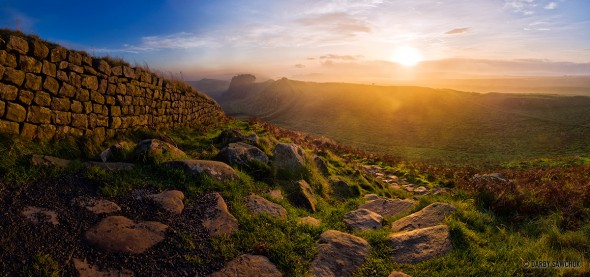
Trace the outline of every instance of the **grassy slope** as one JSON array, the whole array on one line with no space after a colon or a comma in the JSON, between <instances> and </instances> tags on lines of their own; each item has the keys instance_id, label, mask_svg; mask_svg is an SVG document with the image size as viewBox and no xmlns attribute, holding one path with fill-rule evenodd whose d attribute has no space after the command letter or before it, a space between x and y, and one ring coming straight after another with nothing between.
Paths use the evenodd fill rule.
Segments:
<instances>
[{"instance_id":1,"label":"grassy slope","mask_svg":"<svg viewBox=\"0 0 590 277\"><path fill-rule=\"evenodd\" d=\"M393 270L401 270L413 276L531 276L582 275L590 272L586 262L590 257L590 223L586 220L588 212L568 218L568 210L555 206L542 195L529 194L519 195L517 190L506 193L499 191L488 191L492 196L481 193L483 189L470 187L468 181L470 174L459 171L452 181L456 187L451 194L423 197L417 210L435 201L451 202L459 211L446 220L451 229L454 249L446 256L415 265L402 265L389 262L388 256L394 249L386 243L387 227L382 230L356 233L370 242L373 248L367 263L357 271L356 276L386 276ZM240 221L240 230L235 235L214 240L212 249L201 249L211 253L205 258L188 255L184 258L198 266L212 260L230 260L241 253L258 253L266 255L289 276L304 276L317 250L315 243L323 231L331 229L347 231L341 219L342 215L364 201L361 197L352 195L346 198L330 196L327 180L319 175L316 168L310 165L308 173L303 175L322 197L315 214L293 206L287 200L277 201L288 210L288 219L284 221L261 216L251 216L245 207L244 196L252 192L262 194L269 188L281 187L285 180L278 176L258 182L245 171L240 171L241 180L228 184L221 184L208 179L189 178L179 171L162 169L157 165L146 165L128 173L109 173L96 169L84 172L88 178L103 183L102 192L108 196L126 193L136 187L177 188L188 192L188 206L192 197L211 191L219 191L229 204L230 210ZM1 193L8 193L11 186L25 186L33 180L61 175L60 171L40 168L32 170L27 164L27 153L45 153L67 158L85 158L97 153L100 147L81 141L67 141L41 146L11 138L3 138L0 149L0 167ZM166 133L154 132L139 132L120 138L135 141L148 137L171 139L194 158L212 158L216 153L214 138L219 134L221 129L231 127L240 129L245 133L255 132L260 136L264 150L270 153L271 145L279 141L297 141L298 137L278 137L263 124L233 121L225 125L205 131L186 129ZM329 160L332 175L347 179L362 192L375 192L382 195L408 197L405 193L382 188L369 177L361 177L353 172L355 163L377 163L400 176L428 186L436 186L442 177L434 172L427 177L425 172L404 163L389 164L357 156L353 153L345 154L346 158L316 148L317 153ZM521 266L527 260L584 260L584 268L580 270L528 269ZM546 170L563 184L587 182L590 176L579 177L579 172L588 172L587 167L574 171L564 167ZM63 265L43 253L32 253L42 269L32 271L53 270ZM311 215L322 220L320 228L296 225L297 217ZM580 200L586 211L587 190L579 192L572 190L573 196L566 201ZM524 179L529 173L520 173L516 170L504 172L524 184L530 182ZM199 245L186 236L186 249L198 249ZM517 214L522 208L538 209L538 213ZM521 196L530 202L509 202ZM510 213L495 207L499 205L515 212ZM70 171L86 170L75 166ZM518 205L518 209L511 209L510 205ZM386 218L390 223L397 218ZM565 195L562 191L553 194ZM546 177L532 177L542 180Z\"/></svg>"},{"instance_id":2,"label":"grassy slope","mask_svg":"<svg viewBox=\"0 0 590 277\"><path fill-rule=\"evenodd\" d=\"M412 87L388 87L361 85L308 83L288 80L280 80L268 88L250 93L247 98L221 103L230 113L235 112L258 116L284 127L326 136L376 153L386 153L411 159L426 160L438 159L463 163L475 160L496 162L523 159L579 155L590 152L590 146L585 138L590 134L590 97L569 97L503 94L480 94Z\"/></svg>"}]
</instances>

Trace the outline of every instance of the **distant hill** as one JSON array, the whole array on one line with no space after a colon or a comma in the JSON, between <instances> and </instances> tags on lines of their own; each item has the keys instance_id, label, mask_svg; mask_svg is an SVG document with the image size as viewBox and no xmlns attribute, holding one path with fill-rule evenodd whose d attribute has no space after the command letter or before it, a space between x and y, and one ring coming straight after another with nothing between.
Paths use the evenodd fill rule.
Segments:
<instances>
[{"instance_id":1,"label":"distant hill","mask_svg":"<svg viewBox=\"0 0 590 277\"><path fill-rule=\"evenodd\" d=\"M484 161L502 161L543 157L577 155L590 153L590 143L587 139L590 134L590 98L579 96L563 96L495 93L483 94L419 87L381 86L339 83L315 83L283 79L261 83L247 82L234 78L227 93L222 95L220 103L227 113L246 117L255 116L287 128L323 135L373 152L390 154L415 159L441 159L464 162L473 160Z\"/></svg>"},{"instance_id":2,"label":"distant hill","mask_svg":"<svg viewBox=\"0 0 590 277\"><path fill-rule=\"evenodd\" d=\"M229 81L225 80L211 79L205 78L198 81L189 81L188 83L195 88L206 93L208 95L214 99L218 101L221 95L226 92L229 87L230 83Z\"/></svg>"}]
</instances>

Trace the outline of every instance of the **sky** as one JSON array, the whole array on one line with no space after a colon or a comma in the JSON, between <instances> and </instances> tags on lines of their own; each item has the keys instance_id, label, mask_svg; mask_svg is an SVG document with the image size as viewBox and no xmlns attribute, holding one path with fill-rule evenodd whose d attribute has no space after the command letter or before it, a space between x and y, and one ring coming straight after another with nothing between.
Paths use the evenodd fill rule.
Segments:
<instances>
[{"instance_id":1,"label":"sky","mask_svg":"<svg viewBox=\"0 0 590 277\"><path fill-rule=\"evenodd\" d=\"M431 78L474 78L496 76L543 76L590 75L590 1L582 0L372 0L218 0L210 1L164 0L160 1L128 0L75 1L71 0L0 0L0 27L20 30L69 47L84 50L96 56L110 55L176 75L188 80L196 80L204 77L227 78L240 73L255 73L260 79L284 77L303 80L369 82L385 83L389 81Z\"/></svg>"}]
</instances>

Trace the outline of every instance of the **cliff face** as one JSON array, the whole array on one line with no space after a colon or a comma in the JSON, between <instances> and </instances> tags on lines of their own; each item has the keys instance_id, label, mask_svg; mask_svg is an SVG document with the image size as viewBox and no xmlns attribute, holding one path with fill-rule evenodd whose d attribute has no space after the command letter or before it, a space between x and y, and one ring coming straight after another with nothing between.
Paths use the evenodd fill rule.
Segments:
<instances>
[{"instance_id":1,"label":"cliff face","mask_svg":"<svg viewBox=\"0 0 590 277\"><path fill-rule=\"evenodd\" d=\"M29 139L48 140L58 136L86 136L100 142L122 131L132 128L171 128L188 125L211 124L224 116L220 106L212 99L203 95L184 83L165 79L140 67L134 68L110 59L96 59L85 53L68 49L30 37L21 36L18 34L6 33L0 35L0 132L16 134Z\"/></svg>"}]
</instances>

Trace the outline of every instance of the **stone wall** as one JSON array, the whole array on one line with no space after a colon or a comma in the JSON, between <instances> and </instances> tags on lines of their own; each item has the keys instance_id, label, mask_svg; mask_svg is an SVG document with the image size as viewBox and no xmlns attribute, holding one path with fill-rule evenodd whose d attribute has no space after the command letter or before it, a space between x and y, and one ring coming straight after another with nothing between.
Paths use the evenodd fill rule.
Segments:
<instances>
[{"instance_id":1,"label":"stone wall","mask_svg":"<svg viewBox=\"0 0 590 277\"><path fill-rule=\"evenodd\" d=\"M83 52L71 50L43 41L31 36L21 36L17 34L0 34L0 132L17 134L28 139L37 139L43 141L62 136L86 136L100 142L118 132L138 127L171 128L188 125L209 124L223 117L223 112L215 101L193 89L185 83L168 80L141 68L119 65L111 59L97 59Z\"/></svg>"}]
</instances>

